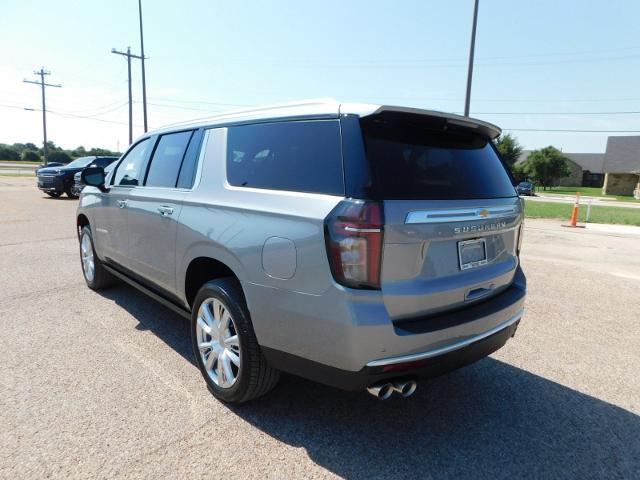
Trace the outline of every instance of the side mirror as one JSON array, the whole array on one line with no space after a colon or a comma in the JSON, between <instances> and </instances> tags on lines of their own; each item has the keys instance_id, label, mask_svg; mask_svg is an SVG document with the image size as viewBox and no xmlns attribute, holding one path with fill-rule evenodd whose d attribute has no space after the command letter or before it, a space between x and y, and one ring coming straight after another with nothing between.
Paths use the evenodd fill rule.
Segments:
<instances>
[{"instance_id":1,"label":"side mirror","mask_svg":"<svg viewBox=\"0 0 640 480\"><path fill-rule=\"evenodd\" d=\"M103 167L98 167L93 166L86 168L82 171L81 176L82 181L87 185L93 186L98 188L101 192L107 192L108 190L105 186L105 173Z\"/></svg>"}]
</instances>

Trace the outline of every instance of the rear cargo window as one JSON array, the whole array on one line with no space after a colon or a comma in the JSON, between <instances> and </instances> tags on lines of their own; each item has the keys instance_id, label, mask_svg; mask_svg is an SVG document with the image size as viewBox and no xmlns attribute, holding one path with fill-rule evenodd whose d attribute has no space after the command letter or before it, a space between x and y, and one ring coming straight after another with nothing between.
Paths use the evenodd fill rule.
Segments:
<instances>
[{"instance_id":1,"label":"rear cargo window","mask_svg":"<svg viewBox=\"0 0 640 480\"><path fill-rule=\"evenodd\" d=\"M423 125L414 121L404 123L396 119L392 122L383 120L369 121L362 121L366 153L372 175L371 195L383 199L486 199L512 197L516 194L507 171L487 138L463 129L456 131L433 129L431 124Z\"/></svg>"},{"instance_id":2,"label":"rear cargo window","mask_svg":"<svg viewBox=\"0 0 640 480\"><path fill-rule=\"evenodd\" d=\"M230 185L256 188L343 195L344 189L339 124L337 120L320 120L314 121L280 122L229 127L227 137L227 178Z\"/></svg>"}]
</instances>

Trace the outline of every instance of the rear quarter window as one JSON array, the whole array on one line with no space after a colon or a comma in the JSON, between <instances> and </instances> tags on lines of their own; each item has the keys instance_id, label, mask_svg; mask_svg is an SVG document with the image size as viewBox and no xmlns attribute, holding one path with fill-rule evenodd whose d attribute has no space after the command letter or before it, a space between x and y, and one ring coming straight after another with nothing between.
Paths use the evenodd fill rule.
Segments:
<instances>
[{"instance_id":1,"label":"rear quarter window","mask_svg":"<svg viewBox=\"0 0 640 480\"><path fill-rule=\"evenodd\" d=\"M334 120L280 122L229 127L227 137L227 179L230 185L245 187L342 195L344 190L339 121Z\"/></svg>"},{"instance_id":2,"label":"rear quarter window","mask_svg":"<svg viewBox=\"0 0 640 480\"><path fill-rule=\"evenodd\" d=\"M162 135L159 140L154 152L149 169L145 185L159 187L175 187L177 182L180 169L186 150L192 135L193 130Z\"/></svg>"},{"instance_id":3,"label":"rear quarter window","mask_svg":"<svg viewBox=\"0 0 640 480\"><path fill-rule=\"evenodd\" d=\"M423 199L427 200L482 199L513 197L516 193L508 173L488 138L463 129L455 131L434 130L431 124L422 125L413 118L405 123L396 117L393 122L382 119L361 122L367 159L370 165L372 181L371 191L374 196L384 199Z\"/></svg>"}]
</instances>

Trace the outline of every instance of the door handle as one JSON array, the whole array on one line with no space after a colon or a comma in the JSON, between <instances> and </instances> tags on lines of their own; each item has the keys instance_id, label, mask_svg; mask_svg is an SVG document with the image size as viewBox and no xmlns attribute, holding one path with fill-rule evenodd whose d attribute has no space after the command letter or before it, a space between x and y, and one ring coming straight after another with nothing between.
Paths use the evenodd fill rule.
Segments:
<instances>
[{"instance_id":1,"label":"door handle","mask_svg":"<svg viewBox=\"0 0 640 480\"><path fill-rule=\"evenodd\" d=\"M165 206L160 206L162 207L158 207L158 212L163 216L169 216L173 214L173 208Z\"/></svg>"},{"instance_id":2,"label":"door handle","mask_svg":"<svg viewBox=\"0 0 640 480\"><path fill-rule=\"evenodd\" d=\"M127 200L118 200L117 203L120 209L121 208L125 208L127 205Z\"/></svg>"}]
</instances>

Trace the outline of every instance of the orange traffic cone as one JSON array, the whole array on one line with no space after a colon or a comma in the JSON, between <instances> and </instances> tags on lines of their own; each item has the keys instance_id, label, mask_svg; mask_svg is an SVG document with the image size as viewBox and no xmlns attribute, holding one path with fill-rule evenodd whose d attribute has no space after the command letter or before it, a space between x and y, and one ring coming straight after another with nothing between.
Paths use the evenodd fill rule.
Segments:
<instances>
[{"instance_id":1,"label":"orange traffic cone","mask_svg":"<svg viewBox=\"0 0 640 480\"><path fill-rule=\"evenodd\" d=\"M570 227L577 227L578 216L579 212L579 208L580 192L577 192L576 197L570 221Z\"/></svg>"}]
</instances>

